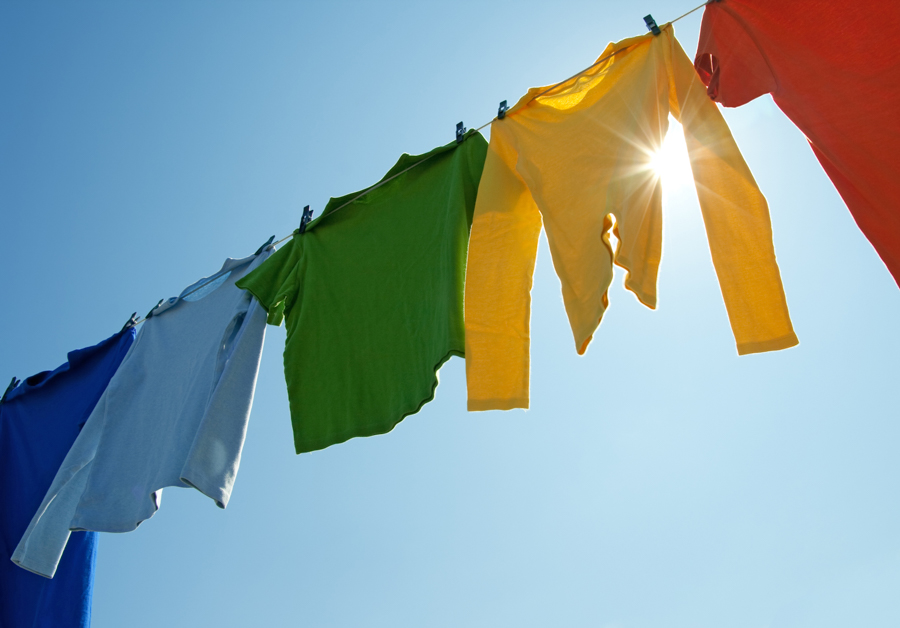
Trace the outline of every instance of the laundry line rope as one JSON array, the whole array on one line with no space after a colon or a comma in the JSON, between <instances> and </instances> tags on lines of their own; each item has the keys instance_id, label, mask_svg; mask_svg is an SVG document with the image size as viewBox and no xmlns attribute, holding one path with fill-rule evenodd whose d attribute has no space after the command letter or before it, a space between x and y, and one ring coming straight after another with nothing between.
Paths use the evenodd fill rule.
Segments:
<instances>
[{"instance_id":1,"label":"laundry line rope","mask_svg":"<svg viewBox=\"0 0 900 628\"><path fill-rule=\"evenodd\" d=\"M599 59L591 65L570 77L551 86L535 96L532 100L536 100L559 87L583 75L616 55L628 50L628 48L621 48ZM366 195L428 160L431 155L398 173L364 190L352 199L331 211L328 215L332 215L336 212L353 203ZM708 0L667 23L672 24L704 7L721 0ZM499 116L495 117L473 130L477 132L487 127L497 120ZM273 247L297 235L297 230L274 243Z\"/></svg>"},{"instance_id":2,"label":"laundry line rope","mask_svg":"<svg viewBox=\"0 0 900 628\"><path fill-rule=\"evenodd\" d=\"M431 159L435 155L431 155L413 164L401 171L367 188L351 199L324 215L330 216L384 185ZM594 63L568 78L549 87L535 96L532 101L537 99L565 84L576 79L615 56L630 49L626 47L615 51L599 59ZM709 4L718 2L721 0L709 0L695 7L667 23L672 24L690 15ZM211 277L205 282L197 286L189 292L183 294L178 298L184 298L201 289L219 277L221 272ZM283 238L268 245L274 247L294 237L299 234L299 229L293 231ZM494 117L474 130L476 132L480 131L499 119L499 115ZM134 314L130 322L133 327L147 321L147 316L135 319Z\"/></svg>"}]
</instances>

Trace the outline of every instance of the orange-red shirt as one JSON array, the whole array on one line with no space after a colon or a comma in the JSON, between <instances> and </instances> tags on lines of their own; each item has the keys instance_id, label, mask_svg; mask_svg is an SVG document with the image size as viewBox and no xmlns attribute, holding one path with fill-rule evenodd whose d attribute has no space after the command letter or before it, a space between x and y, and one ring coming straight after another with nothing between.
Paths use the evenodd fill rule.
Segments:
<instances>
[{"instance_id":1,"label":"orange-red shirt","mask_svg":"<svg viewBox=\"0 0 900 628\"><path fill-rule=\"evenodd\" d=\"M705 7L695 65L712 98L726 106L737 107L765 93L771 93L775 102L808 138L814 152L862 230L900 285L900 47L896 43L896 29L900 19L900 2L864 0L845 2L816 2L809 0L721 0Z\"/></svg>"}]
</instances>

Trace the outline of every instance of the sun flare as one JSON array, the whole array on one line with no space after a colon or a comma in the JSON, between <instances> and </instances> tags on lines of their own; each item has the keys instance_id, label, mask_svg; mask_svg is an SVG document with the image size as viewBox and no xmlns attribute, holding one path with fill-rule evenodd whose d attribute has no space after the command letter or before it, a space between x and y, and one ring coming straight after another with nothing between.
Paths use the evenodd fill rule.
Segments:
<instances>
[{"instance_id":1,"label":"sun flare","mask_svg":"<svg viewBox=\"0 0 900 628\"><path fill-rule=\"evenodd\" d=\"M672 190L689 185L692 181L692 176L687 149L681 125L672 121L662 146L660 150L650 156L650 166L654 173L661 179L664 189Z\"/></svg>"}]
</instances>

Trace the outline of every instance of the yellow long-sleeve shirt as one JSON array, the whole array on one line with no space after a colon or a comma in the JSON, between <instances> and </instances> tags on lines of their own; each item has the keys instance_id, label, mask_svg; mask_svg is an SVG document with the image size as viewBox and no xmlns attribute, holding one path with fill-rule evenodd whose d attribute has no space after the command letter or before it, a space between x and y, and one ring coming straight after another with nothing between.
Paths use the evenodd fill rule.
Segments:
<instances>
[{"instance_id":1,"label":"yellow long-sleeve shirt","mask_svg":"<svg viewBox=\"0 0 900 628\"><path fill-rule=\"evenodd\" d=\"M546 88L532 88L507 114L492 124L489 150L477 197L469 247L465 299L466 357L469 410L528 408L530 294L538 239L543 220L578 353L585 351L608 305L607 293L615 263L627 270L625 284L648 308L656 306L656 283L662 245L661 184L650 162L663 143L670 113L682 124L710 248L739 354L785 349L799 343L793 331L775 257L768 208L722 116L677 40L669 24L658 37L649 34L608 45L601 58L614 55L580 76L544 93ZM609 236L611 229L619 241L614 251Z\"/></svg>"}]
</instances>

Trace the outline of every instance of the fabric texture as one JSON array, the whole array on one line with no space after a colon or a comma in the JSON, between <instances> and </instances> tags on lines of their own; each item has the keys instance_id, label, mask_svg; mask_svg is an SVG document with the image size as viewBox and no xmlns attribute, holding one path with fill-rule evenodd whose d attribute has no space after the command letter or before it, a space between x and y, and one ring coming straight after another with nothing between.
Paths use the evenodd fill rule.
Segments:
<instances>
[{"instance_id":1,"label":"fabric texture","mask_svg":"<svg viewBox=\"0 0 900 628\"><path fill-rule=\"evenodd\" d=\"M0 407L0 625L4 628L85 628L90 625L94 570L98 534L94 532L81 532L73 534L63 555L55 579L49 580L16 566L10 559L14 550L45 495L66 455L134 340L135 330L131 327L94 346L70 352L67 362L52 372L43 372L27 378L11 391Z\"/></svg>"},{"instance_id":2,"label":"fabric texture","mask_svg":"<svg viewBox=\"0 0 900 628\"><path fill-rule=\"evenodd\" d=\"M900 20L900 3L865 0L858 2L830 2L759 0L722 0L705 7L695 65L712 98L726 106L737 107L769 92L778 106L806 136L818 160L844 200L856 222L900 286L900 114L900 49L887 34Z\"/></svg>"},{"instance_id":3,"label":"fabric texture","mask_svg":"<svg viewBox=\"0 0 900 628\"><path fill-rule=\"evenodd\" d=\"M218 273L200 281L154 309L69 452L14 553L12 560L24 568L52 578L71 530L129 532L157 512L164 486L194 487L223 508L227 505L239 465L262 351L266 322L265 312L249 294L235 287L235 281L270 255L271 246L256 257L228 259Z\"/></svg>"},{"instance_id":4,"label":"fabric texture","mask_svg":"<svg viewBox=\"0 0 900 628\"><path fill-rule=\"evenodd\" d=\"M318 450L351 438L385 433L433 398L440 366L453 355L464 355L463 293L469 227L487 147L482 135L470 132L459 146L455 142L418 156L403 155L377 188L357 199L359 192L330 200L321 216L237 285L252 292L267 310L269 323L277 325L287 318L287 336L284 360L296 453Z\"/></svg>"},{"instance_id":5,"label":"fabric texture","mask_svg":"<svg viewBox=\"0 0 900 628\"><path fill-rule=\"evenodd\" d=\"M532 88L504 117L492 123L490 145L476 205L470 243L465 300L468 403L469 410L528 408L530 293L539 233L543 221L578 353L584 353L606 308L614 263L627 270L625 284L647 307L655 308L657 273L662 251L661 184L651 165L652 156L661 148L671 114L682 125L716 272L740 354L782 349L796 344L774 251L768 207L715 104L709 100L691 62L675 39L672 25L665 25L659 37L648 34L609 45L593 69L552 89ZM619 240L613 251L610 232Z\"/></svg>"}]
</instances>

